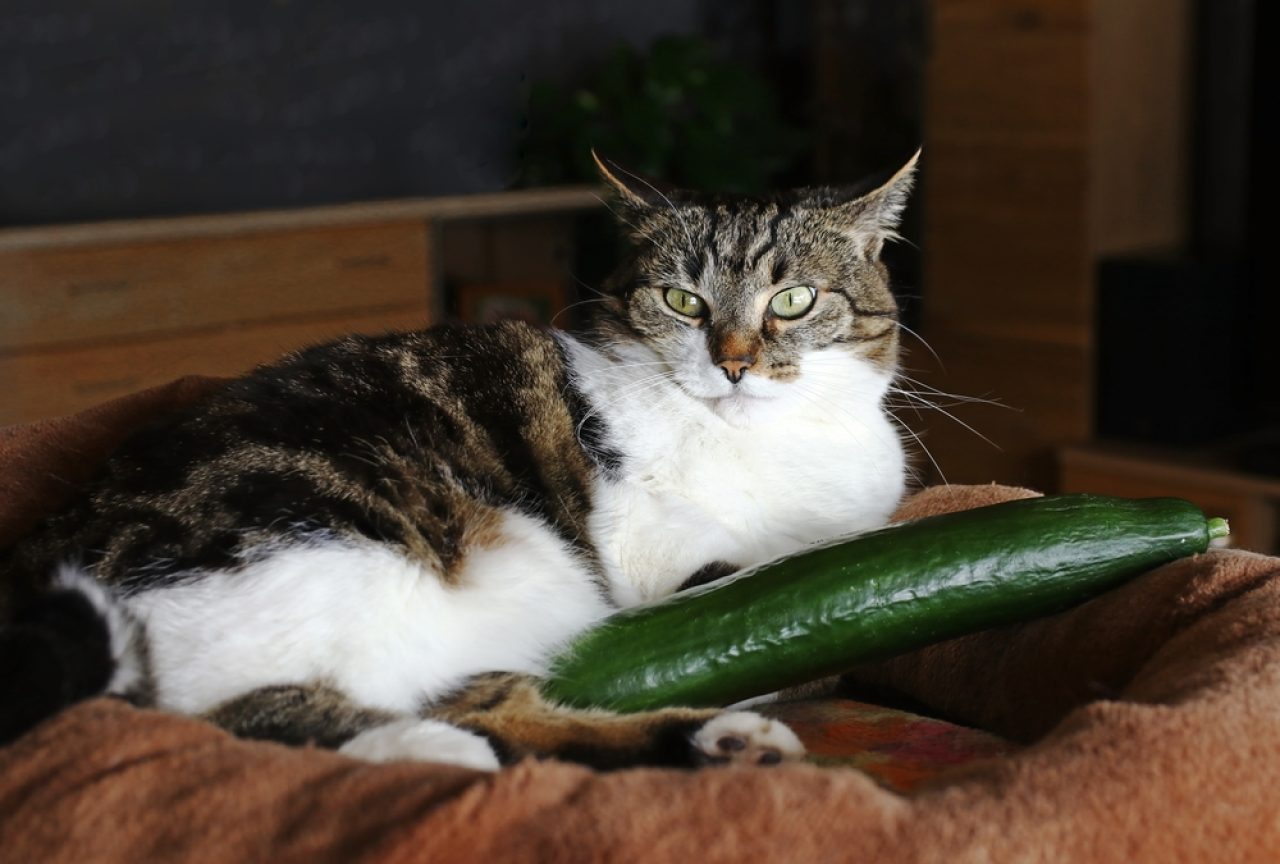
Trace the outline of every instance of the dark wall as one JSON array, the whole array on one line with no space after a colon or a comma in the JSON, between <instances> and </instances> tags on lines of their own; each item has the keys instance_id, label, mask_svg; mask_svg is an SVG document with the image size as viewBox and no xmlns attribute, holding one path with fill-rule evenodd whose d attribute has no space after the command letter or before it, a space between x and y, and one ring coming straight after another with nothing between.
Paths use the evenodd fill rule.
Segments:
<instances>
[{"instance_id":1,"label":"dark wall","mask_svg":"<svg viewBox=\"0 0 1280 864\"><path fill-rule=\"evenodd\" d=\"M730 31L742 21L714 10L714 3L655 0L628 4L609 0L470 0L466 2L295 0L5 0L0 24L0 224L20 224L298 205L369 198L493 191L509 184L528 76L561 77L598 58L623 39L639 46L666 32L691 32L710 21Z\"/></svg>"},{"instance_id":2,"label":"dark wall","mask_svg":"<svg viewBox=\"0 0 1280 864\"><path fill-rule=\"evenodd\" d=\"M877 0L734 0L453 0L5 0L0 6L0 226L292 206L379 198L495 191L514 181L530 82L538 79L570 85L625 43L642 49L660 36L697 34L710 41L724 58L760 73L779 91L786 122L811 129L814 159L802 159L779 183L846 182L895 167L919 143L919 70L923 0L881 6Z\"/></svg>"}]
</instances>

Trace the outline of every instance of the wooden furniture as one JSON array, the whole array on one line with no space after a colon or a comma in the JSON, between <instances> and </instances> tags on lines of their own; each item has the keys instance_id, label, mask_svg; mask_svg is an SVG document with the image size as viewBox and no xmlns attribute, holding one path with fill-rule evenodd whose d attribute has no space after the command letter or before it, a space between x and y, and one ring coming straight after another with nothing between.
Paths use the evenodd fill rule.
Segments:
<instances>
[{"instance_id":1,"label":"wooden furniture","mask_svg":"<svg viewBox=\"0 0 1280 864\"><path fill-rule=\"evenodd\" d=\"M299 346L342 334L424 326L442 316L445 283L568 279L565 259L573 213L600 206L594 188L582 187L224 215L186 217L0 231L0 425L63 414L185 374L234 374Z\"/></svg>"},{"instance_id":2,"label":"wooden furniture","mask_svg":"<svg viewBox=\"0 0 1280 864\"><path fill-rule=\"evenodd\" d=\"M1066 448L1060 453L1061 487L1066 492L1088 492L1134 497L1163 496L1183 497L1194 502L1208 514L1228 518L1232 529L1231 546L1269 554L1280 552L1280 480L1235 471L1212 462L1189 459L1185 453L1162 451L1148 447L1114 444L1092 444Z\"/></svg>"},{"instance_id":3,"label":"wooden furniture","mask_svg":"<svg viewBox=\"0 0 1280 864\"><path fill-rule=\"evenodd\" d=\"M949 482L1006 482L1052 488L1056 480L1053 454L1058 447L1087 441L1093 433L1094 315L1095 265L1100 255L1180 246L1185 241L1191 9L1189 0L971 0L963 3L934 0L926 83L923 203L925 270L922 332L942 362L907 337L909 373L944 391L999 400L1005 407L962 405L950 410L994 444L940 415L928 416L923 438Z\"/></svg>"}]
</instances>

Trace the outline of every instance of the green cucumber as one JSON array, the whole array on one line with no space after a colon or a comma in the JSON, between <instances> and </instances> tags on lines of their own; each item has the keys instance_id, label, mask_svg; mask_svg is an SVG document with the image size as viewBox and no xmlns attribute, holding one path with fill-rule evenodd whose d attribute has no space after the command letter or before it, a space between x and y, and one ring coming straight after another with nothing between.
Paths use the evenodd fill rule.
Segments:
<instances>
[{"instance_id":1,"label":"green cucumber","mask_svg":"<svg viewBox=\"0 0 1280 864\"><path fill-rule=\"evenodd\" d=\"M883 658L974 631L1042 616L1077 604L1155 566L1208 549L1211 539L1227 534L1225 520L1209 520L1191 503L1173 498L1134 500L1088 495L1061 495L1014 501L916 520L815 547L654 603L622 610L575 640L556 656L543 689L548 697L569 705L636 711L668 706L718 706L834 674L863 661Z\"/></svg>"}]
</instances>

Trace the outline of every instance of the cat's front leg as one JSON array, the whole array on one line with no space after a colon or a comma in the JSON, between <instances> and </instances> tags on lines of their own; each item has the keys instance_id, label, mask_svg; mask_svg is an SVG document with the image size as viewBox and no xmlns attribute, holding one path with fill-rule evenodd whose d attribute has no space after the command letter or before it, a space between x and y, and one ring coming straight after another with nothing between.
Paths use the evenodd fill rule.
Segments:
<instances>
[{"instance_id":1,"label":"cat's front leg","mask_svg":"<svg viewBox=\"0 0 1280 864\"><path fill-rule=\"evenodd\" d=\"M643 765L681 767L715 764L771 765L799 759L805 754L803 744L784 723L749 711L723 711L719 709L671 708L624 714L595 709L572 709L549 701L540 694L535 677L512 673L490 673L473 677L447 697L431 705L427 715L484 736L492 744L505 764L527 756L568 760L607 770Z\"/></svg>"}]
</instances>

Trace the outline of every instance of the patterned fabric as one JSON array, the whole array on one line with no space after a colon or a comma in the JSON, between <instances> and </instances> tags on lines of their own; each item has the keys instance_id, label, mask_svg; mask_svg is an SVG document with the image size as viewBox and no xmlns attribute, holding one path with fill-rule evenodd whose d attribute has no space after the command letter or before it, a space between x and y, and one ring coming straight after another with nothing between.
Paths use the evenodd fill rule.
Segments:
<instances>
[{"instance_id":1,"label":"patterned fabric","mask_svg":"<svg viewBox=\"0 0 1280 864\"><path fill-rule=\"evenodd\" d=\"M761 711L785 721L804 742L809 751L808 761L821 765L851 767L864 772L886 788L901 792L910 791L946 769L978 760L1007 754L1015 749L1013 745L988 733L902 711L846 699L812 699L759 707Z\"/></svg>"}]
</instances>

